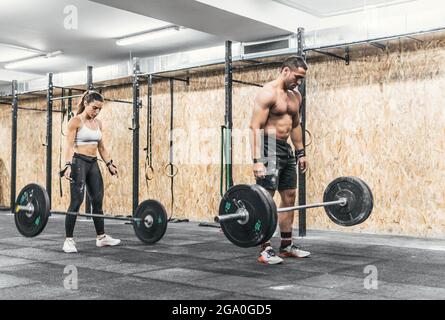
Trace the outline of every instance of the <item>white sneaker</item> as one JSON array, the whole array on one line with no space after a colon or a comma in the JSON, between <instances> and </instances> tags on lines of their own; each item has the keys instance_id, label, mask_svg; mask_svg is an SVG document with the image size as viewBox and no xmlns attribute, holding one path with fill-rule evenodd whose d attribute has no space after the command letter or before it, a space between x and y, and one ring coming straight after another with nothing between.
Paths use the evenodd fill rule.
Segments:
<instances>
[{"instance_id":1,"label":"white sneaker","mask_svg":"<svg viewBox=\"0 0 445 320\"><path fill-rule=\"evenodd\" d=\"M96 239L96 246L99 247L110 246L114 246L118 245L121 241L120 239L115 239L108 235L103 235L100 239Z\"/></svg>"},{"instance_id":2,"label":"white sneaker","mask_svg":"<svg viewBox=\"0 0 445 320\"><path fill-rule=\"evenodd\" d=\"M306 251L299 247L293 244L292 244L284 248L280 248L279 252L279 256L284 258L288 257L299 258L304 258L309 256L310 255L310 251Z\"/></svg>"},{"instance_id":3,"label":"white sneaker","mask_svg":"<svg viewBox=\"0 0 445 320\"><path fill-rule=\"evenodd\" d=\"M63 251L66 253L76 253L77 251L77 250L75 246L76 243L75 242L73 239L74 238L66 238L63 247Z\"/></svg>"},{"instance_id":4,"label":"white sneaker","mask_svg":"<svg viewBox=\"0 0 445 320\"><path fill-rule=\"evenodd\" d=\"M277 256L275 253L274 249L270 246L267 246L261 253L260 251L260 255L258 258L258 262L266 264L278 264L283 262L283 259Z\"/></svg>"}]
</instances>

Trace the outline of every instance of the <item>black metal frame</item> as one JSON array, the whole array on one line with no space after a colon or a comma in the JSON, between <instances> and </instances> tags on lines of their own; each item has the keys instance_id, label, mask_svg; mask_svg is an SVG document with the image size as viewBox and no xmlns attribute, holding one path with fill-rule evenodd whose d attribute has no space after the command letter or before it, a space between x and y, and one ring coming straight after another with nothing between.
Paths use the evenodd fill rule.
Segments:
<instances>
[{"instance_id":1,"label":"black metal frame","mask_svg":"<svg viewBox=\"0 0 445 320\"><path fill-rule=\"evenodd\" d=\"M67 113L68 115L68 122L71 119L72 115L72 99L68 99ZM72 95L72 89L70 89L72 88L68 89L68 95Z\"/></svg>"},{"instance_id":2,"label":"black metal frame","mask_svg":"<svg viewBox=\"0 0 445 320\"><path fill-rule=\"evenodd\" d=\"M49 72L48 77L47 102L47 124L46 145L45 143L46 149L46 190L47 190L50 202L50 209L52 203L51 198L52 200L52 139L52 119L53 99L52 101L53 93L53 74Z\"/></svg>"},{"instance_id":3,"label":"black metal frame","mask_svg":"<svg viewBox=\"0 0 445 320\"><path fill-rule=\"evenodd\" d=\"M49 84L47 92L47 108L45 109L30 107L19 107L19 95L28 95L32 92L38 92L36 91L25 92L18 94L18 82L15 80L12 81L12 100L11 104L12 108L11 148L11 153L10 196L10 206L8 210L14 207L16 194L17 164L17 152L18 110L23 110L43 112L47 112L47 127L46 140L44 145L46 148L46 186L51 198L51 184L52 156L51 152L52 146L52 113L64 113L64 110L55 110L51 107L53 106L51 99L54 86L52 86L52 74L49 74Z\"/></svg>"},{"instance_id":4,"label":"black metal frame","mask_svg":"<svg viewBox=\"0 0 445 320\"><path fill-rule=\"evenodd\" d=\"M233 117L232 113L233 109L233 82L232 47L232 41L226 41L225 44L225 120L223 146L225 146L224 151L226 161L225 166L226 181L225 188L226 191L233 186L232 162L233 152L232 132L233 126Z\"/></svg>"},{"instance_id":5,"label":"black metal frame","mask_svg":"<svg viewBox=\"0 0 445 320\"><path fill-rule=\"evenodd\" d=\"M66 87L53 85L53 88L62 89L62 90L65 89L71 91L71 93L67 94L72 96L72 91L76 91L83 92L86 90L78 88Z\"/></svg>"},{"instance_id":6,"label":"black metal frame","mask_svg":"<svg viewBox=\"0 0 445 320\"><path fill-rule=\"evenodd\" d=\"M164 76L160 75L152 74L152 77L155 78L163 79L172 80L178 81L185 82L187 86L190 84L189 77L185 78L186 79L176 77Z\"/></svg>"},{"instance_id":7,"label":"black metal frame","mask_svg":"<svg viewBox=\"0 0 445 320\"><path fill-rule=\"evenodd\" d=\"M367 42L371 45L383 51L385 51L387 48L387 46L379 42L375 41L370 41L372 42Z\"/></svg>"},{"instance_id":8,"label":"black metal frame","mask_svg":"<svg viewBox=\"0 0 445 320\"><path fill-rule=\"evenodd\" d=\"M132 104L133 108L133 127L129 129L133 130L133 191L132 199L133 215L136 210L139 203L139 148L140 110L142 106L140 99L140 77L146 76L154 78L167 79L178 81L182 81L189 85L189 78L184 79L180 78L144 73L140 73L138 64L136 62L134 71L132 84L133 90L133 101L129 101L114 99L109 99L105 98L106 101L110 101L123 103ZM85 91L81 89L66 87L54 86L52 82L52 74L49 75L47 98L47 137L46 141L47 155L47 164L46 187L51 201L52 159L52 118L51 113L56 111L52 109L53 101L68 99L68 121L71 117L72 113L72 99L83 95L73 95L71 91ZM87 90L110 88L125 85L129 85L129 83L118 84L114 85L105 85L94 88L93 79L93 66L87 66ZM53 97L53 88L65 89L69 89L68 96ZM86 193L85 206L85 214L91 214L92 210L90 197Z\"/></svg>"},{"instance_id":9,"label":"black metal frame","mask_svg":"<svg viewBox=\"0 0 445 320\"><path fill-rule=\"evenodd\" d=\"M133 83L132 87L133 93L133 117L132 121L133 143L132 149L133 155L133 196L132 198L133 216L136 211L139 202L138 197L139 199L139 143L140 115L141 102L140 100L139 77L140 69L139 62L135 60L134 64L133 77Z\"/></svg>"},{"instance_id":10,"label":"black metal frame","mask_svg":"<svg viewBox=\"0 0 445 320\"><path fill-rule=\"evenodd\" d=\"M91 66L87 66L87 80L86 89L88 90L92 90L94 86L93 83L93 67ZM92 207L91 198L87 191L85 194L85 213L88 214L92 214ZM91 217L86 217L87 219L91 219Z\"/></svg>"},{"instance_id":11,"label":"black metal frame","mask_svg":"<svg viewBox=\"0 0 445 320\"><path fill-rule=\"evenodd\" d=\"M300 107L300 112L302 135L303 143L304 147L306 144L305 140L306 124L306 80L304 80L298 90L302 96L302 101ZM298 170L298 197L300 205L306 205L306 174ZM297 33L297 54L305 59L306 57L305 53L304 28L298 28ZM306 236L306 209L299 210L298 220L299 228L298 227L299 236L302 237Z\"/></svg>"},{"instance_id":12,"label":"black metal frame","mask_svg":"<svg viewBox=\"0 0 445 320\"><path fill-rule=\"evenodd\" d=\"M24 110L35 111L44 112L48 112L47 109L43 109L32 107L18 107L19 110ZM62 110L57 110L53 109L52 112L55 113L63 113L66 111Z\"/></svg>"},{"instance_id":13,"label":"black metal frame","mask_svg":"<svg viewBox=\"0 0 445 320\"><path fill-rule=\"evenodd\" d=\"M16 195L16 183L17 161L17 128L18 106L18 93L17 95L18 88L18 84L15 79L12 83L12 93L13 97L12 104L12 124L11 159L11 169L10 188L11 186L10 193L10 211L14 207Z\"/></svg>"},{"instance_id":14,"label":"black metal frame","mask_svg":"<svg viewBox=\"0 0 445 320\"><path fill-rule=\"evenodd\" d=\"M259 87L263 87L263 85L251 82L244 81L233 79L232 80L233 83L237 83L247 85Z\"/></svg>"},{"instance_id":15,"label":"black metal frame","mask_svg":"<svg viewBox=\"0 0 445 320\"><path fill-rule=\"evenodd\" d=\"M139 108L135 107L141 104L139 97L140 95L139 83L142 81L141 77L146 78L148 87L147 98L147 127L150 116L152 118L151 112L153 88L153 80L154 78L169 80L170 100L170 126L169 159L171 184L172 204L169 221L170 221L173 215L173 206L174 196L173 181L174 177L173 158L173 129L174 95L174 81L184 82L188 87L190 84L190 77L183 78L159 75L152 73L141 73L139 69L139 61L136 57L134 60L134 73L133 78L138 80L133 82L133 110L137 110L137 120L133 122L133 127L137 126L137 130L134 131L134 142L136 138L138 144L134 143L133 158L134 166L138 170L139 156ZM134 185L139 191L139 180L134 181ZM143 149L150 153L149 154L150 163L152 158L151 150ZM133 207L135 204L135 198L133 198ZM137 177L139 177L139 171L137 172ZM136 113L134 111L134 120L135 118Z\"/></svg>"},{"instance_id":16,"label":"black metal frame","mask_svg":"<svg viewBox=\"0 0 445 320\"><path fill-rule=\"evenodd\" d=\"M350 58L349 51L349 47L345 47L345 53L344 57L330 52L324 51L317 49L312 49L309 51L313 51L318 53L321 54L339 59L345 61L345 64L348 65L350 64Z\"/></svg>"}]
</instances>

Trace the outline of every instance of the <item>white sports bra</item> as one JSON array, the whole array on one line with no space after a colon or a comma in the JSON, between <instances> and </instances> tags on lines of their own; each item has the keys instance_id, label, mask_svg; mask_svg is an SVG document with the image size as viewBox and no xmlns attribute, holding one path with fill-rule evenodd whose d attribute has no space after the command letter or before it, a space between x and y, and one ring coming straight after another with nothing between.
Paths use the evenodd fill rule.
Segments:
<instances>
[{"instance_id":1,"label":"white sports bra","mask_svg":"<svg viewBox=\"0 0 445 320\"><path fill-rule=\"evenodd\" d=\"M75 139L75 146L84 145L88 145L90 144L97 145L98 143L102 138L102 133L99 126L97 130L95 130L88 128L85 124L82 118L80 116L83 126L77 131Z\"/></svg>"}]
</instances>

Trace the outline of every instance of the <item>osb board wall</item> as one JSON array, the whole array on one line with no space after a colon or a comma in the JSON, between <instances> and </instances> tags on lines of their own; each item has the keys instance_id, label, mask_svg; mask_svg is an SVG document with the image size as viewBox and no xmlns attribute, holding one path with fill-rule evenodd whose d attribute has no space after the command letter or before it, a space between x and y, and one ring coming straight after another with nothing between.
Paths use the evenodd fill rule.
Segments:
<instances>
[{"instance_id":1,"label":"osb board wall","mask_svg":"<svg viewBox=\"0 0 445 320\"><path fill-rule=\"evenodd\" d=\"M0 157L0 205L3 206L9 207L9 196L8 198L9 192L8 188L9 184L9 178L8 171L3 160Z\"/></svg>"},{"instance_id":2,"label":"osb board wall","mask_svg":"<svg viewBox=\"0 0 445 320\"><path fill-rule=\"evenodd\" d=\"M3 206L9 207L10 203L10 170L11 148L11 108L0 104L0 138L2 143L0 143L0 205Z\"/></svg>"},{"instance_id":3,"label":"osb board wall","mask_svg":"<svg viewBox=\"0 0 445 320\"><path fill-rule=\"evenodd\" d=\"M309 229L338 230L350 232L386 233L432 237L442 237L445 232L443 165L445 118L442 111L445 83L444 68L441 63L445 57L445 45L440 40L414 45L418 48L397 47L393 50L371 55L361 54L354 57L349 66L340 61L321 59L310 63L307 86L307 127L313 135L313 144L307 148L310 169L307 175L307 202L317 202L321 199L325 186L337 176L352 175L362 177L374 191L374 210L370 218L360 226L345 228L337 226L328 219L321 208L308 210L307 225ZM202 76L192 76L189 87L181 82L175 82L174 131L174 162L180 169L174 180L175 203L172 217L201 221L212 221L219 205L220 147L220 126L224 121L224 77L221 72ZM126 213L131 212L132 160L131 131L132 105L107 102L100 116L106 129L105 136L109 150L120 171L120 178L110 177L101 162L105 185L104 209L109 212ZM163 174L163 168L169 161L170 100L168 81L156 81L153 90L153 155L154 179L145 184L144 172L146 129L146 86L142 85L141 98L144 106L141 111L140 152L140 201L147 198L159 199L171 214L170 179ZM234 141L234 183L253 183L250 160L248 129L254 97L260 88L234 84L233 101ZM29 161L29 157L20 157L18 167L26 171L19 171L18 190L30 179L44 184L45 151L41 144L45 136L45 113L25 112L19 111L19 148L35 155L35 161ZM57 174L60 122L60 114L54 113L53 166L53 208L66 209L68 205L68 182L63 181L64 197L60 199ZM261 83L274 79L278 73L278 68L266 68L235 75L235 79ZM2 141L10 141L10 112L2 111ZM125 87L118 90L103 92L107 97L131 100L131 87ZM9 154L9 146L1 145L2 154ZM45 108L44 101L34 105ZM3 159L9 169L9 159Z\"/></svg>"},{"instance_id":4,"label":"osb board wall","mask_svg":"<svg viewBox=\"0 0 445 320\"><path fill-rule=\"evenodd\" d=\"M445 44L442 40L429 43L417 44L413 47L399 47L391 52L357 58L348 66L336 61L320 63L312 68L308 80L308 127L314 135L314 142L309 151L312 169L308 177L308 200L312 201L322 194L325 185L336 176L351 175L362 177L374 192L374 210L369 220L361 225L351 228L338 227L330 222L320 208L308 215L308 226L312 228L360 232L368 232L440 237L445 236L445 214L443 173L445 169L442 159L444 154L445 117L443 111L445 75L442 61L445 57Z\"/></svg>"}]
</instances>

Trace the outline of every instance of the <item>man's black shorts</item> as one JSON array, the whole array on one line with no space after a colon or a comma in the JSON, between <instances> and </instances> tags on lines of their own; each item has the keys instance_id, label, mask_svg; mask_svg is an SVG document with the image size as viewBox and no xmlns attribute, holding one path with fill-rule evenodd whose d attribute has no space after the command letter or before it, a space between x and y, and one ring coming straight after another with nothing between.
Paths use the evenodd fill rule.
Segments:
<instances>
[{"instance_id":1,"label":"man's black shorts","mask_svg":"<svg viewBox=\"0 0 445 320\"><path fill-rule=\"evenodd\" d=\"M297 181L296 160L291 146L284 140L268 137L270 136L265 136L262 140L262 147L263 155L260 161L265 162L266 168L266 176L263 178L256 178L256 183L268 190L277 190L296 189L297 185Z\"/></svg>"}]
</instances>

